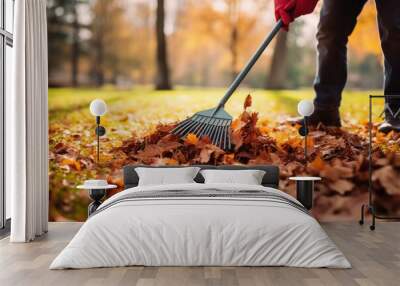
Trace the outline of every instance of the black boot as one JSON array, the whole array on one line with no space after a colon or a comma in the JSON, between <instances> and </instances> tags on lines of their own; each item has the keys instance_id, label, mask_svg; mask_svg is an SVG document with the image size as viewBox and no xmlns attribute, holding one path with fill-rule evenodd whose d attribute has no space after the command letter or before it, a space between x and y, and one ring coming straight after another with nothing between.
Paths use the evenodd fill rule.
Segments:
<instances>
[{"instance_id":1,"label":"black boot","mask_svg":"<svg viewBox=\"0 0 400 286\"><path fill-rule=\"evenodd\" d=\"M320 123L321 123L326 126L331 127L341 127L341 123L339 110L335 109L326 110L324 109L320 109L316 106L314 112L311 116L307 117L307 124L310 126L316 126ZM295 120L289 122L295 124L303 125L303 118L296 118Z\"/></svg>"},{"instance_id":2,"label":"black boot","mask_svg":"<svg viewBox=\"0 0 400 286\"><path fill-rule=\"evenodd\" d=\"M394 116L390 111L386 111L385 114L385 121L379 125L378 129L379 131L384 133L388 133L391 131L400 132L400 114L395 117Z\"/></svg>"}]
</instances>

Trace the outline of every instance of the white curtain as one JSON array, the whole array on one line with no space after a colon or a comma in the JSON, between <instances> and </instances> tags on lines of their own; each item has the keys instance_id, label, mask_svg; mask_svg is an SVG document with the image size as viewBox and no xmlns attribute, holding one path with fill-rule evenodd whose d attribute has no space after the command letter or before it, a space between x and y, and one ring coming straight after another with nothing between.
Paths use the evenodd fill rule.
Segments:
<instances>
[{"instance_id":1,"label":"white curtain","mask_svg":"<svg viewBox=\"0 0 400 286\"><path fill-rule=\"evenodd\" d=\"M15 5L14 57L13 86L13 92L10 98L6 98L8 109L6 113L7 130L6 153L6 165L8 169L6 180L7 187L11 188L11 233L10 242L28 242L43 234L48 228L48 111L47 102L48 98L47 45L46 0L16 0Z\"/></svg>"}]
</instances>

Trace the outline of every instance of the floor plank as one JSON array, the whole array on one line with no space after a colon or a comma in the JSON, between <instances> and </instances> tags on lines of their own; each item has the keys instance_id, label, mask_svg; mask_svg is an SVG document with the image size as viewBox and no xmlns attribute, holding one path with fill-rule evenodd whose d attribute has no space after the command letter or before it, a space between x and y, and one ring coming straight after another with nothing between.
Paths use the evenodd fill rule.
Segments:
<instances>
[{"instance_id":1,"label":"floor plank","mask_svg":"<svg viewBox=\"0 0 400 286\"><path fill-rule=\"evenodd\" d=\"M148 286L218 286L222 285L237 286L296 285L313 286L326 285L383 286L399 285L398 278L400 271L400 223L392 222L379 222L375 232L370 232L367 226L360 226L355 223L326 223L322 225L332 239L345 254L352 264L353 269L315 269L280 267L128 267L76 270L67 270L49 271L48 267L57 254L62 250L80 228L81 223L50 223L49 233L29 244L10 244L8 238L0 240L0 285L5 286L27 285L32 286L38 285L43 286L50 285L65 286L78 285L125 285Z\"/></svg>"}]
</instances>

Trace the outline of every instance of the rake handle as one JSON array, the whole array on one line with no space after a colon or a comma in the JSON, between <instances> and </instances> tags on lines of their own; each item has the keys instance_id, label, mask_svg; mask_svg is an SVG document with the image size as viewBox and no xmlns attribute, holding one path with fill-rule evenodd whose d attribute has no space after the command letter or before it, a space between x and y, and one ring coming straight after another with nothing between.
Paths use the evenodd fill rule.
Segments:
<instances>
[{"instance_id":1,"label":"rake handle","mask_svg":"<svg viewBox=\"0 0 400 286\"><path fill-rule=\"evenodd\" d=\"M241 71L236 77L219 103L215 111L217 111L221 108L223 108L225 104L252 68L267 47L277 34L282 27L283 23L281 19L275 24L273 29L270 33L265 39Z\"/></svg>"}]
</instances>

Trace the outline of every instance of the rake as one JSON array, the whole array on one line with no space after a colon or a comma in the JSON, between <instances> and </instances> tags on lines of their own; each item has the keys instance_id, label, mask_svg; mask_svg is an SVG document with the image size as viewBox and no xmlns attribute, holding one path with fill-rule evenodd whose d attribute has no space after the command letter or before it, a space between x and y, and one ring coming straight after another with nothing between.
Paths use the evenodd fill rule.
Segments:
<instances>
[{"instance_id":1,"label":"rake","mask_svg":"<svg viewBox=\"0 0 400 286\"><path fill-rule=\"evenodd\" d=\"M208 136L214 145L219 146L222 150L227 150L231 148L230 131L232 120L232 116L223 109L226 103L243 80L259 58L263 52L277 34L283 25L282 20L279 20L275 25L273 29L265 39L241 71L236 77L217 106L217 107L195 113L193 116L179 123L171 132L179 137L184 138L190 133L194 134L199 138L203 136Z\"/></svg>"}]
</instances>

